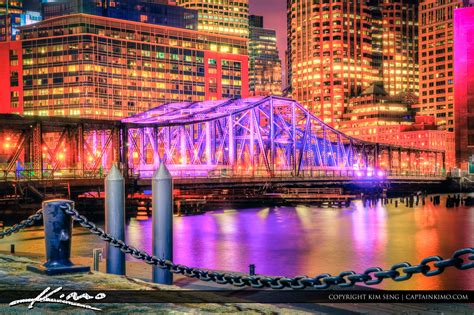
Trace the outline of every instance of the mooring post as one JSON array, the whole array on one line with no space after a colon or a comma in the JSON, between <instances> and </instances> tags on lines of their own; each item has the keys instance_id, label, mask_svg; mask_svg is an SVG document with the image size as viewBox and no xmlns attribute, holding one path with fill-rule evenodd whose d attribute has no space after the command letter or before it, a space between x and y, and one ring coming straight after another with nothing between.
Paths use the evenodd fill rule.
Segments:
<instances>
[{"instance_id":1,"label":"mooring post","mask_svg":"<svg viewBox=\"0 0 474 315\"><path fill-rule=\"evenodd\" d=\"M255 276L255 264L250 264L249 267L249 275L251 276Z\"/></svg>"},{"instance_id":2,"label":"mooring post","mask_svg":"<svg viewBox=\"0 0 474 315\"><path fill-rule=\"evenodd\" d=\"M44 229L45 239L46 257L47 261L42 265L31 265L27 266L27 270L48 275L54 275L68 273L89 272L91 267L85 266L75 266L70 260L72 232L73 223L72 218L61 209L62 206L70 205L73 209L74 202L67 200L52 200L43 202L42 206L43 212Z\"/></svg>"},{"instance_id":3,"label":"mooring post","mask_svg":"<svg viewBox=\"0 0 474 315\"><path fill-rule=\"evenodd\" d=\"M152 218L153 234L152 241L153 255L162 259L172 260L173 256L173 231L172 227L173 223L173 182L172 177L165 165L162 162L159 168L153 177L152 184L152 201L153 209ZM153 282L157 283L170 285L173 281L172 273L168 270L158 268L157 266L153 266Z\"/></svg>"},{"instance_id":4,"label":"mooring post","mask_svg":"<svg viewBox=\"0 0 474 315\"><path fill-rule=\"evenodd\" d=\"M114 164L105 180L105 214L106 232L118 239L125 241L125 183L124 178L115 164ZM110 274L125 275L126 270L125 255L120 249L108 244L107 251L106 271Z\"/></svg>"},{"instance_id":5,"label":"mooring post","mask_svg":"<svg viewBox=\"0 0 474 315\"><path fill-rule=\"evenodd\" d=\"M95 271L99 271L99 264L102 259L103 248L97 248L93 250L93 270Z\"/></svg>"}]
</instances>

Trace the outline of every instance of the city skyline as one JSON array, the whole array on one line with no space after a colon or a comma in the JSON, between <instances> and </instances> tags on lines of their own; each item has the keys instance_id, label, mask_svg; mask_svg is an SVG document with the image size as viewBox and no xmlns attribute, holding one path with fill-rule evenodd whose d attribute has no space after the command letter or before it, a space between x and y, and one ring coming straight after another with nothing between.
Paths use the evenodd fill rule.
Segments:
<instances>
[{"instance_id":1,"label":"city skyline","mask_svg":"<svg viewBox=\"0 0 474 315\"><path fill-rule=\"evenodd\" d=\"M21 313L37 307L36 313L95 311L106 313L292 313L430 314L472 313L474 278L474 71L474 0L0 0L0 263L0 310Z\"/></svg>"}]
</instances>

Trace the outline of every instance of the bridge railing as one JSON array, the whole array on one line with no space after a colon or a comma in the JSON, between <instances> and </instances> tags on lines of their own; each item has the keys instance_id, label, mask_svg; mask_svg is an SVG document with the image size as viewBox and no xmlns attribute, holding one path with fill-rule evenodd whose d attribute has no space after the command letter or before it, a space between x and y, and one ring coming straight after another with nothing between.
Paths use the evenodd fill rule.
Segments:
<instances>
[{"instance_id":1,"label":"bridge railing","mask_svg":"<svg viewBox=\"0 0 474 315\"><path fill-rule=\"evenodd\" d=\"M4 170L0 170L0 181L13 181L11 180L20 181L49 180L74 179L103 179L108 174L101 170L93 170L71 169L49 170L51 169L23 169L21 170L14 170L8 171Z\"/></svg>"},{"instance_id":2,"label":"bridge railing","mask_svg":"<svg viewBox=\"0 0 474 315\"><path fill-rule=\"evenodd\" d=\"M270 172L266 169L256 169L252 170L235 168L219 168L211 170L199 170L188 168L178 168L174 169L170 166L170 171L173 177L185 179L194 178L208 178L212 179L221 178L300 178L312 179L351 178L358 180L380 180L398 178L446 178L446 174L439 171L407 171L365 170L343 169L321 168L307 168L297 171L289 169L281 169ZM28 169L24 170L0 171L0 181L28 181L51 180L92 179L103 179L107 175L107 171L99 170L65 169L57 170L43 169L45 170ZM155 170L138 170L130 169L128 173L128 178L141 179L150 179L153 175Z\"/></svg>"},{"instance_id":3,"label":"bridge railing","mask_svg":"<svg viewBox=\"0 0 474 315\"><path fill-rule=\"evenodd\" d=\"M174 169L170 168L170 173L176 178L210 178L214 179L219 178L306 178L322 179L341 178L350 178L362 180L381 180L395 178L447 178L443 172L409 171L396 171L374 170L335 169L325 168L315 168L303 169L296 171L289 169L281 169L270 172L266 169L255 169L251 170L245 169L221 168L210 171L197 171L194 169ZM131 176L138 179L144 179L151 178L154 172L151 170L130 170Z\"/></svg>"}]
</instances>

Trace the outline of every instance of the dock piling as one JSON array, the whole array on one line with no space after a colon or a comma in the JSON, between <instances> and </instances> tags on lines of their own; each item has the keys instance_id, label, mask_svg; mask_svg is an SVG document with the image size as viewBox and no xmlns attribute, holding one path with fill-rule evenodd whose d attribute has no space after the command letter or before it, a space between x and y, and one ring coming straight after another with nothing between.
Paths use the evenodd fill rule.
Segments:
<instances>
[{"instance_id":1,"label":"dock piling","mask_svg":"<svg viewBox=\"0 0 474 315\"><path fill-rule=\"evenodd\" d=\"M97 248L93 250L93 270L95 271L99 271L99 262L103 260L102 259L103 249L101 248Z\"/></svg>"},{"instance_id":2,"label":"dock piling","mask_svg":"<svg viewBox=\"0 0 474 315\"><path fill-rule=\"evenodd\" d=\"M121 240L125 240L125 180L121 173L115 164L114 164L110 170L108 175L105 179L105 214L106 232ZM125 259L125 254L120 249L108 244L106 250L106 269L107 273L119 275L125 275L126 270Z\"/></svg>"},{"instance_id":3,"label":"dock piling","mask_svg":"<svg viewBox=\"0 0 474 315\"><path fill-rule=\"evenodd\" d=\"M159 258L170 260L173 258L173 182L172 177L165 165L162 163L157 171L154 175L152 181L152 203L153 207L152 224L153 235L152 240L153 255ZM152 277L154 283L165 284L169 285L173 283L173 274L168 270L161 269L157 266L153 266Z\"/></svg>"}]
</instances>

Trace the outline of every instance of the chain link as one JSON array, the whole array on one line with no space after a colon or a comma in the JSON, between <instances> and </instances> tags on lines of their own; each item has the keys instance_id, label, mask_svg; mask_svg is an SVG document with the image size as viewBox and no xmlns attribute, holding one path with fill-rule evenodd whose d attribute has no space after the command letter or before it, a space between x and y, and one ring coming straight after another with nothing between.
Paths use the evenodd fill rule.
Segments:
<instances>
[{"instance_id":1,"label":"chain link","mask_svg":"<svg viewBox=\"0 0 474 315\"><path fill-rule=\"evenodd\" d=\"M30 216L26 219L17 224L13 225L12 227L0 232L0 239L2 239L13 234L14 233L16 233L25 228L31 226L37 221L41 220L43 215L42 213L43 209L39 209L36 213Z\"/></svg>"},{"instance_id":2,"label":"chain link","mask_svg":"<svg viewBox=\"0 0 474 315\"><path fill-rule=\"evenodd\" d=\"M318 289L326 289L332 286L351 287L359 283L367 285L377 285L387 278L396 281L404 281L410 279L413 275L418 273L428 277L440 274L448 267L454 267L460 270L466 270L474 267L474 247L466 248L456 251L451 258L445 260L438 256L431 256L426 258L418 265L413 266L407 262L396 264L387 270L377 267L368 268L362 274L354 271L345 271L336 276L328 274L322 274L313 278L306 276L300 276L292 278L280 277L242 275L229 273L224 273L179 265L167 260L158 258L125 243L108 234L102 229L97 227L68 204L60 207L77 222L82 226L123 252L143 261L148 264L157 266L162 269L167 269L171 272L204 281L211 281L221 284L228 284L238 287L248 286L254 288L261 288L282 289L286 288L297 289L311 288ZM433 263L434 269L427 264Z\"/></svg>"}]
</instances>

